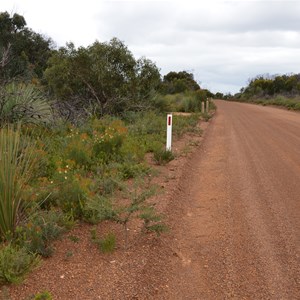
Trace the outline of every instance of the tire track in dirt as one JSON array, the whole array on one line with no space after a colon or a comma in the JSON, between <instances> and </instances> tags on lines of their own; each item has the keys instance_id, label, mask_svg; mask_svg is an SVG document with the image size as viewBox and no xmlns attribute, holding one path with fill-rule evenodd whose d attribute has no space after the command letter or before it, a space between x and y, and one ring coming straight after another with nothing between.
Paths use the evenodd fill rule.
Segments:
<instances>
[{"instance_id":1,"label":"tire track in dirt","mask_svg":"<svg viewBox=\"0 0 300 300\"><path fill-rule=\"evenodd\" d=\"M300 157L297 152L300 148L300 114L277 109L217 101L218 111L204 142L198 152L194 154L183 176L182 191L174 202L173 210L169 208L174 231L168 243L175 253L172 263L165 266L165 276L169 281L169 289L161 293L160 299L300 299L300 167Z\"/></svg>"}]
</instances>

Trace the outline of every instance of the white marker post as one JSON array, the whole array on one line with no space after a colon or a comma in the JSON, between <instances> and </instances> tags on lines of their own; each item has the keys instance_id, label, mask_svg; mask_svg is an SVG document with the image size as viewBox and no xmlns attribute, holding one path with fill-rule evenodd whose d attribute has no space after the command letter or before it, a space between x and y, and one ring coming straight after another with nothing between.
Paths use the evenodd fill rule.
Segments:
<instances>
[{"instance_id":1,"label":"white marker post","mask_svg":"<svg viewBox=\"0 0 300 300\"><path fill-rule=\"evenodd\" d=\"M205 103L203 100L201 103L201 113L205 113Z\"/></svg>"},{"instance_id":2,"label":"white marker post","mask_svg":"<svg viewBox=\"0 0 300 300\"><path fill-rule=\"evenodd\" d=\"M207 97L206 104L206 112L209 113L209 101Z\"/></svg>"},{"instance_id":3,"label":"white marker post","mask_svg":"<svg viewBox=\"0 0 300 300\"><path fill-rule=\"evenodd\" d=\"M167 117L167 134L166 149L167 151L171 151L172 137L172 114L168 114Z\"/></svg>"}]
</instances>

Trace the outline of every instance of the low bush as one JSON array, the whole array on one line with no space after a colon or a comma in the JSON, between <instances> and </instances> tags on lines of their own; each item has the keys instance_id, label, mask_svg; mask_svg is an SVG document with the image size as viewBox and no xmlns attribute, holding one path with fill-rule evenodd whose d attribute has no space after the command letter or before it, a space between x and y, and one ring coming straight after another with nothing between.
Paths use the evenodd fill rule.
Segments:
<instances>
[{"instance_id":1,"label":"low bush","mask_svg":"<svg viewBox=\"0 0 300 300\"><path fill-rule=\"evenodd\" d=\"M39 211L39 212L31 216L26 224L17 228L17 235L15 239L15 243L27 250L28 253L33 253L38 254L44 257L48 257L52 255L53 251L52 242L61 236L66 230L67 225L69 224L69 220L67 220L65 215L60 212L52 211Z\"/></svg>"},{"instance_id":2,"label":"low bush","mask_svg":"<svg viewBox=\"0 0 300 300\"><path fill-rule=\"evenodd\" d=\"M122 163L119 168L120 176L125 180L138 177L142 177L150 172L150 168L144 164L142 163L138 163L138 164L127 162Z\"/></svg>"},{"instance_id":3,"label":"low bush","mask_svg":"<svg viewBox=\"0 0 300 300\"><path fill-rule=\"evenodd\" d=\"M158 214L157 213L154 208L154 206L149 206L145 207L140 215L139 214L140 219L142 219L144 223L144 229L147 231L151 232L155 232L158 236L162 233L168 231L168 227L163 223L162 222L162 216Z\"/></svg>"},{"instance_id":4,"label":"low bush","mask_svg":"<svg viewBox=\"0 0 300 300\"><path fill-rule=\"evenodd\" d=\"M49 291L46 291L38 293L35 295L31 296L28 300L51 300L53 299L51 293L47 292Z\"/></svg>"},{"instance_id":5,"label":"low bush","mask_svg":"<svg viewBox=\"0 0 300 300\"><path fill-rule=\"evenodd\" d=\"M28 253L27 249L23 248L14 247L13 245L9 244L0 248L0 284L14 283L18 283L23 280L24 276L34 268L39 262L39 258L34 254Z\"/></svg>"},{"instance_id":6,"label":"low bush","mask_svg":"<svg viewBox=\"0 0 300 300\"><path fill-rule=\"evenodd\" d=\"M87 201L84 210L84 217L85 221L90 222L88 223L96 224L102 221L114 219L116 212L113 207L113 204L111 198L98 195L96 197L87 199Z\"/></svg>"},{"instance_id":7,"label":"low bush","mask_svg":"<svg viewBox=\"0 0 300 300\"><path fill-rule=\"evenodd\" d=\"M200 114L192 114L188 116L173 115L173 133L177 138L181 137L184 133L189 132L194 132L199 129L198 128L197 126L199 122L200 116Z\"/></svg>"},{"instance_id":8,"label":"low bush","mask_svg":"<svg viewBox=\"0 0 300 300\"><path fill-rule=\"evenodd\" d=\"M155 162L159 165L164 165L166 164L175 158L174 154L169 150L165 150L161 149L154 152L154 157L153 155Z\"/></svg>"},{"instance_id":9,"label":"low bush","mask_svg":"<svg viewBox=\"0 0 300 300\"><path fill-rule=\"evenodd\" d=\"M288 97L280 95L277 95L277 96L265 98L254 98L244 99L246 98L235 99L235 101L248 102L258 104L265 106L272 105L286 108L290 110L300 110L300 100L299 96L295 97Z\"/></svg>"}]
</instances>

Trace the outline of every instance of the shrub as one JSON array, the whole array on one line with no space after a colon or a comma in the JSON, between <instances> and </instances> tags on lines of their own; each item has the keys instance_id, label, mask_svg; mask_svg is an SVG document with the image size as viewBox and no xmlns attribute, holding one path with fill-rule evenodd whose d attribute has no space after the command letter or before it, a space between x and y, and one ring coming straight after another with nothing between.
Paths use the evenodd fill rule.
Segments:
<instances>
[{"instance_id":1,"label":"shrub","mask_svg":"<svg viewBox=\"0 0 300 300\"><path fill-rule=\"evenodd\" d=\"M142 186L137 180L132 187L128 188L124 191L124 197L126 198L125 203L118 204L120 205L115 204L115 212L113 218L114 222L115 221L123 226L125 241L125 248L127 248L128 240L128 223L132 218L137 217L139 212L143 211L148 205L146 202L146 200L155 194L156 190L154 186L149 186L145 185L145 181Z\"/></svg>"},{"instance_id":2,"label":"shrub","mask_svg":"<svg viewBox=\"0 0 300 300\"><path fill-rule=\"evenodd\" d=\"M300 110L300 102L298 102L297 104L296 102L294 109L296 110Z\"/></svg>"},{"instance_id":3,"label":"shrub","mask_svg":"<svg viewBox=\"0 0 300 300\"><path fill-rule=\"evenodd\" d=\"M63 211L64 212L69 214L73 216L72 217L76 219L80 219L83 215L83 210L85 199L86 199L85 192L81 186L80 183L75 181L69 180L69 182L67 182L61 186L59 191L57 195L58 199L57 202L59 206Z\"/></svg>"},{"instance_id":4,"label":"shrub","mask_svg":"<svg viewBox=\"0 0 300 300\"><path fill-rule=\"evenodd\" d=\"M129 161L142 162L144 159L146 151L146 147L144 142L143 141L142 137L137 137L132 135L128 135L124 141L120 150L122 158L125 161Z\"/></svg>"},{"instance_id":5,"label":"shrub","mask_svg":"<svg viewBox=\"0 0 300 300\"><path fill-rule=\"evenodd\" d=\"M38 254L44 257L48 257L52 255L53 249L51 243L58 238L65 232L66 228L66 217L61 212L51 211L39 211L39 212L31 216L26 225L18 228L16 242L21 246L25 248L29 252Z\"/></svg>"},{"instance_id":6,"label":"shrub","mask_svg":"<svg viewBox=\"0 0 300 300\"><path fill-rule=\"evenodd\" d=\"M103 176L105 177L98 179L100 180L96 180L96 184L98 189L97 191L100 195L104 195L104 196L113 194L114 191L120 188L120 183L118 178L116 176L114 179L113 175L109 176Z\"/></svg>"},{"instance_id":7,"label":"shrub","mask_svg":"<svg viewBox=\"0 0 300 300\"><path fill-rule=\"evenodd\" d=\"M185 133L191 131L189 132L194 132L196 129L199 122L200 114L192 114L188 116L174 115L173 118L173 134L178 137L180 137Z\"/></svg>"},{"instance_id":8,"label":"shrub","mask_svg":"<svg viewBox=\"0 0 300 300\"><path fill-rule=\"evenodd\" d=\"M169 229L168 228L165 224L161 222L162 220L162 216L158 214L157 213L154 208L153 206L146 206L143 210L139 217L144 221L144 227L146 231L155 232L158 236L162 233L167 231Z\"/></svg>"},{"instance_id":9,"label":"shrub","mask_svg":"<svg viewBox=\"0 0 300 300\"><path fill-rule=\"evenodd\" d=\"M142 176L149 173L150 169L146 165L142 164L137 164L133 162L126 162L122 164L121 164L119 168L119 170L123 179L129 179Z\"/></svg>"},{"instance_id":10,"label":"shrub","mask_svg":"<svg viewBox=\"0 0 300 300\"><path fill-rule=\"evenodd\" d=\"M27 273L31 271L34 266L36 266L39 260L37 256L32 254L29 254L25 248L14 248L11 244L7 244L9 245L3 246L0 250L0 284L11 283L19 283L24 277Z\"/></svg>"},{"instance_id":11,"label":"shrub","mask_svg":"<svg viewBox=\"0 0 300 300\"><path fill-rule=\"evenodd\" d=\"M87 152L87 151L88 150L83 147L78 147L74 146L69 150L68 155L68 159L74 161L77 166L82 167L89 169L91 165L91 159Z\"/></svg>"},{"instance_id":12,"label":"shrub","mask_svg":"<svg viewBox=\"0 0 300 300\"><path fill-rule=\"evenodd\" d=\"M169 150L163 150L161 149L154 152L154 159L156 163L160 165L164 165L169 162L175 158L173 152Z\"/></svg>"},{"instance_id":13,"label":"shrub","mask_svg":"<svg viewBox=\"0 0 300 300\"><path fill-rule=\"evenodd\" d=\"M88 198L84 208L84 219L89 222L93 224L95 224L105 220L113 219L115 217L116 213L114 209L113 208L112 200L110 198L98 195L96 197L92 198Z\"/></svg>"}]
</instances>

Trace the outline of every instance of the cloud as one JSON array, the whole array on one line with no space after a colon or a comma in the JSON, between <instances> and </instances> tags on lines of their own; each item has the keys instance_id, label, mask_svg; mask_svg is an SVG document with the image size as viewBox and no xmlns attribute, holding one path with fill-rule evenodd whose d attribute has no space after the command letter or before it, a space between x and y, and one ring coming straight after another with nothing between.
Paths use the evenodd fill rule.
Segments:
<instances>
[{"instance_id":1,"label":"cloud","mask_svg":"<svg viewBox=\"0 0 300 300\"><path fill-rule=\"evenodd\" d=\"M213 91L232 92L237 92L241 87L246 85L249 78L265 73L281 73L299 72L300 58L300 1L261 1L242 0L220 1L216 0L204 1L130 1L124 0L120 1L80 0L76 1L6 0L1 0L0 10L11 10L11 8L25 16L28 26L53 38L60 45L64 45L68 41L73 41L77 46L81 45L86 46L93 43L97 39L101 41L107 41L116 36L124 42L136 57L145 56L153 60L161 70L162 74L172 71L188 70L193 72L203 87L207 87Z\"/></svg>"}]
</instances>

